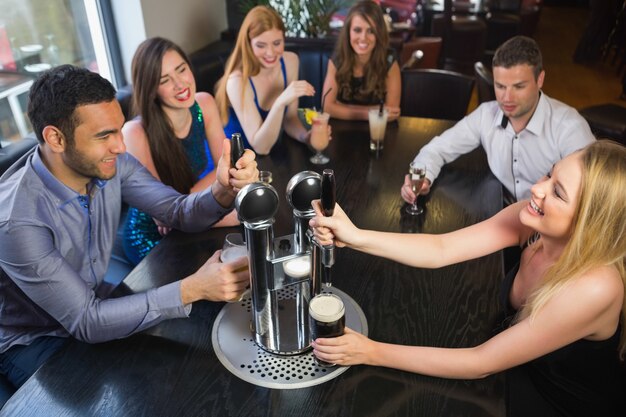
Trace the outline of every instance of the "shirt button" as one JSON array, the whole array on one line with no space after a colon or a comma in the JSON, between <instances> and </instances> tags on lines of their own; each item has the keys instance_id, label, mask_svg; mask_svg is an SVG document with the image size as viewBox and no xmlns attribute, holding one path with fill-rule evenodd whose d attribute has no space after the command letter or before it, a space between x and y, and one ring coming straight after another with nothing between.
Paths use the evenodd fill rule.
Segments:
<instances>
[{"instance_id":1,"label":"shirt button","mask_svg":"<svg viewBox=\"0 0 626 417\"><path fill-rule=\"evenodd\" d=\"M519 184L519 180L516 180L516 183Z\"/></svg>"},{"instance_id":2,"label":"shirt button","mask_svg":"<svg viewBox=\"0 0 626 417\"><path fill-rule=\"evenodd\" d=\"M92 259L92 263L95 264L96 263L96 259L94 259L96 258Z\"/></svg>"},{"instance_id":3,"label":"shirt button","mask_svg":"<svg viewBox=\"0 0 626 417\"><path fill-rule=\"evenodd\" d=\"M514 159L515 164L517 161L517 159Z\"/></svg>"}]
</instances>

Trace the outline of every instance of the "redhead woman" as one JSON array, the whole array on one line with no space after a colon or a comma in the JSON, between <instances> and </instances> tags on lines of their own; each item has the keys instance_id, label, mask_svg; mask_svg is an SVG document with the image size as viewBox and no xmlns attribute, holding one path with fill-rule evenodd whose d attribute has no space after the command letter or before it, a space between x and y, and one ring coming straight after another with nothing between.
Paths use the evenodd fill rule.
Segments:
<instances>
[{"instance_id":1,"label":"redhead woman","mask_svg":"<svg viewBox=\"0 0 626 417\"><path fill-rule=\"evenodd\" d=\"M519 264L508 273L502 284L502 305L508 318L498 334L476 347L460 348L405 346L377 342L348 329L345 335L334 339L317 339L313 344L315 354L322 360L343 365L366 364L393 368L441 378L476 379L506 370L508 416L626 416L624 405L624 372L619 363L626 352L626 337L623 327L626 320L625 290L626 274L626 148L614 142L602 140L570 155L555 164L549 173L532 186L530 199L510 205L490 219L464 229L440 235L384 233L357 229L340 208L336 208L332 217L321 216L319 201L314 203L318 215L310 221L321 244L328 244L333 238L338 246L345 246L416 267L436 268L480 257L516 244L523 248Z\"/></svg>"},{"instance_id":2,"label":"redhead woman","mask_svg":"<svg viewBox=\"0 0 626 417\"><path fill-rule=\"evenodd\" d=\"M166 39L156 37L145 40L138 48L132 62L133 97L132 108L138 116L124 125L123 130L127 150L141 162L156 178L185 194L205 189L215 181L216 175L214 168L221 154L224 135L217 107L211 94L196 91L195 79L190 67L189 59L179 46ZM169 228L153 219L144 212L131 207L128 213L124 233L124 250L129 260L136 264L156 245ZM238 224L234 211L215 226L230 226Z\"/></svg>"},{"instance_id":3,"label":"redhead woman","mask_svg":"<svg viewBox=\"0 0 626 417\"><path fill-rule=\"evenodd\" d=\"M349 120L368 120L369 108L378 107L382 102L388 111L388 120L396 120L400 115L401 77L399 65L389 47L389 38L383 14L379 5L372 1L367 0L358 2L350 9L338 38L334 54L329 62L323 89L324 94L328 93L324 102L324 111L329 113L334 118Z\"/></svg>"},{"instance_id":4,"label":"redhead woman","mask_svg":"<svg viewBox=\"0 0 626 417\"><path fill-rule=\"evenodd\" d=\"M305 96L313 96L315 91L312 85L303 80L298 80L299 60L296 54L285 51L285 29L282 19L273 8L262 6L257 6L250 10L243 21L234 49L227 62L224 75L218 83L216 97L226 136L230 138L233 133L241 133L246 147L252 149L259 154L267 154L276 142L283 128L288 135L301 142L307 142L311 133L300 122L297 111L299 98Z\"/></svg>"}]
</instances>

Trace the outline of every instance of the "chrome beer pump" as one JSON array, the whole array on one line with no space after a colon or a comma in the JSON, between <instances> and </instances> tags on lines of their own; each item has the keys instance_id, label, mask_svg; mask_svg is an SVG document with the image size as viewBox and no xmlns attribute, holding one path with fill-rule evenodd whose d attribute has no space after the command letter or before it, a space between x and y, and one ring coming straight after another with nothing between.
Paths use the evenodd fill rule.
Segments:
<instances>
[{"instance_id":1,"label":"chrome beer pump","mask_svg":"<svg viewBox=\"0 0 626 417\"><path fill-rule=\"evenodd\" d=\"M309 349L310 342L308 305L311 298L321 292L322 284L330 285L330 268L334 262L334 247L319 245L309 231L308 222L315 214L310 201L322 197L326 213L331 213L334 206L334 175L332 170L324 170L324 182L318 173L311 171L300 172L290 179L286 189L286 197L292 209L295 226L292 234L275 238L273 232L274 217L278 209L279 199L277 192L271 185L258 182L247 185L240 190L235 203L239 218L244 227L251 275L250 293L252 308L251 330L256 344L268 352L283 355L293 355L303 353Z\"/></svg>"}]
</instances>

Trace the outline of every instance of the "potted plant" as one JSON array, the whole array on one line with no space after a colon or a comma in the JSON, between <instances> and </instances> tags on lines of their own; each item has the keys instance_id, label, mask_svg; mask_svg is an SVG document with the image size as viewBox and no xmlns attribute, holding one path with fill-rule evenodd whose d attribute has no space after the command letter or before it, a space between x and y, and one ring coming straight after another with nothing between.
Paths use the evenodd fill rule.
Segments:
<instances>
[{"instance_id":1,"label":"potted plant","mask_svg":"<svg viewBox=\"0 0 626 417\"><path fill-rule=\"evenodd\" d=\"M330 34L331 29L330 24L332 16L340 9L348 5L352 2L348 0L240 0L239 4L241 12L245 13L255 6L260 5L272 6L284 19L287 37L306 38L323 38Z\"/></svg>"}]
</instances>

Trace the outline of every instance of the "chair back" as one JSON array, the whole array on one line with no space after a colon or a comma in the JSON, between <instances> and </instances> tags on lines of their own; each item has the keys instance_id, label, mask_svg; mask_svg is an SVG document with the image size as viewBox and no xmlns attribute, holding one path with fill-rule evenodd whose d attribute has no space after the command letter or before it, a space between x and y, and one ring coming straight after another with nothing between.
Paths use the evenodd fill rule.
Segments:
<instances>
[{"instance_id":1,"label":"chair back","mask_svg":"<svg viewBox=\"0 0 626 417\"><path fill-rule=\"evenodd\" d=\"M475 74L478 99L479 104L489 101L492 101L496 99L495 95L493 75L490 69L485 66L482 62L479 61L474 64L474 70Z\"/></svg>"},{"instance_id":2,"label":"chair back","mask_svg":"<svg viewBox=\"0 0 626 417\"><path fill-rule=\"evenodd\" d=\"M522 0L492 0L490 4L490 10L493 11L506 12L510 13L519 14L522 6Z\"/></svg>"},{"instance_id":3,"label":"chair back","mask_svg":"<svg viewBox=\"0 0 626 417\"><path fill-rule=\"evenodd\" d=\"M468 16L454 15L448 19L445 14L435 14L431 21L431 36L441 36L443 40L441 55L441 68L473 76L473 63L483 58L486 43L487 27L483 19L473 16Z\"/></svg>"},{"instance_id":4,"label":"chair back","mask_svg":"<svg viewBox=\"0 0 626 417\"><path fill-rule=\"evenodd\" d=\"M7 146L0 148L0 176L17 161L31 149L39 143L34 137L27 136Z\"/></svg>"},{"instance_id":5,"label":"chair back","mask_svg":"<svg viewBox=\"0 0 626 417\"><path fill-rule=\"evenodd\" d=\"M132 105L132 96L133 90L132 85L128 84L119 88L116 93L116 98L119 103L126 121L131 120L133 116L131 107ZM202 89L198 91L203 91Z\"/></svg>"},{"instance_id":6,"label":"chair back","mask_svg":"<svg viewBox=\"0 0 626 417\"><path fill-rule=\"evenodd\" d=\"M419 69L402 71L402 81L401 114L405 116L420 117L453 120L460 120L465 116L470 100L474 84L474 78L466 75L450 71L433 69Z\"/></svg>"}]
</instances>

